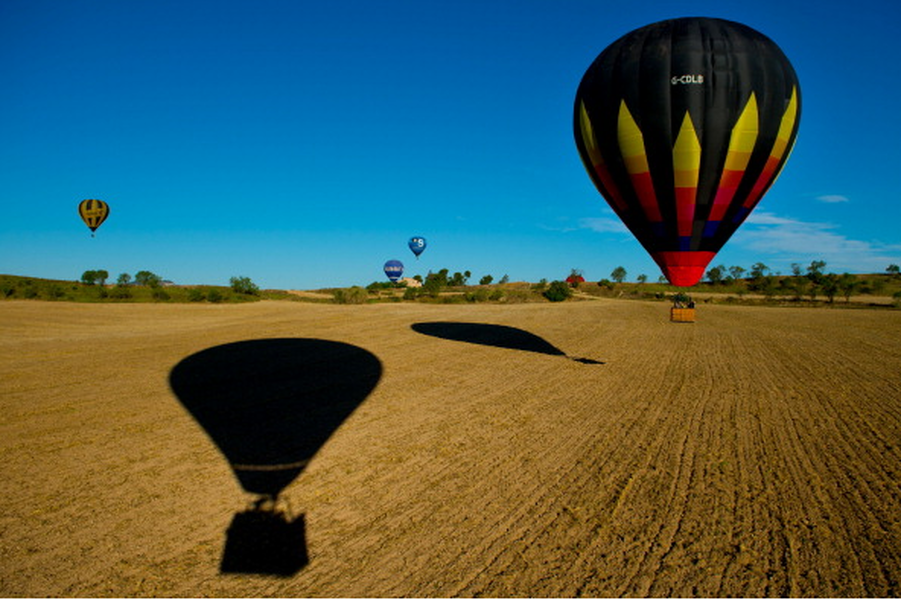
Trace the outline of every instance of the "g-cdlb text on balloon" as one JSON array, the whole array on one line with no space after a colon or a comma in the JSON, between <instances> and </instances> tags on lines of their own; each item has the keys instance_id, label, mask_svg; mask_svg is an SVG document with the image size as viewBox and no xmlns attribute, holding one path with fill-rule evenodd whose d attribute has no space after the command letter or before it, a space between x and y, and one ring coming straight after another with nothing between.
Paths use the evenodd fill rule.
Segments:
<instances>
[{"instance_id":1,"label":"g-cdlb text on balloon","mask_svg":"<svg viewBox=\"0 0 901 600\"><path fill-rule=\"evenodd\" d=\"M686 74L688 75L676 76L671 77L671 85L686 84L704 84L704 76L701 74Z\"/></svg>"}]
</instances>

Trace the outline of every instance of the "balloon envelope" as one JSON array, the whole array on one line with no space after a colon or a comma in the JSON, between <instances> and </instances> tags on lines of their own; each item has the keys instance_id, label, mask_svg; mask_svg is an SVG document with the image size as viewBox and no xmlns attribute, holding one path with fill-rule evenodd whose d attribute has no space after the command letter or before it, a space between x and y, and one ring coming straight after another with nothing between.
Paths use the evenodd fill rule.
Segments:
<instances>
[{"instance_id":1,"label":"balloon envelope","mask_svg":"<svg viewBox=\"0 0 901 600\"><path fill-rule=\"evenodd\" d=\"M413 237L409 239L408 245L410 249L414 254L418 258L421 253L425 250L427 244L425 238L421 237Z\"/></svg>"},{"instance_id":2,"label":"balloon envelope","mask_svg":"<svg viewBox=\"0 0 901 600\"><path fill-rule=\"evenodd\" d=\"M404 267L400 261L396 260L388 260L384 266L384 271L388 278L393 282L395 282L402 276Z\"/></svg>"},{"instance_id":3,"label":"balloon envelope","mask_svg":"<svg viewBox=\"0 0 901 600\"><path fill-rule=\"evenodd\" d=\"M105 221L109 214L109 207L105 202L95 199L85 199L79 203L78 210L80 216L84 222L90 229L93 233Z\"/></svg>"},{"instance_id":4,"label":"balloon envelope","mask_svg":"<svg viewBox=\"0 0 901 600\"><path fill-rule=\"evenodd\" d=\"M791 65L777 45L766 36L742 24L711 18L680 18L652 24L625 35L602 52L587 70L576 93L574 116L575 141L584 164L598 190L675 286L692 286L700 280L707 265L745 219L777 177L789 155L798 130L801 104L799 82Z\"/></svg>"}]
</instances>

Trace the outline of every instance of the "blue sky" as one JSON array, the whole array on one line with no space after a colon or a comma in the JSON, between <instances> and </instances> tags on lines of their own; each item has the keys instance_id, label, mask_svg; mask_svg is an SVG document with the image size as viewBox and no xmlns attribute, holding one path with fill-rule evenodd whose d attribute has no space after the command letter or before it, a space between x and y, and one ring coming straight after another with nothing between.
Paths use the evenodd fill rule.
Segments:
<instances>
[{"instance_id":1,"label":"blue sky","mask_svg":"<svg viewBox=\"0 0 901 600\"><path fill-rule=\"evenodd\" d=\"M113 277L146 269L179 283L227 284L232 275L248 276L263 288L308 289L383 281L382 266L387 259L402 259L409 275L444 268L518 280L561 279L578 267L590 281L605 278L618 265L656 281L660 270L619 222L587 177L572 139L572 103L581 76L599 52L620 36L647 23L682 16L711 16L743 22L775 40L791 60L801 81L803 104L799 137L785 170L752 215L712 263L748 267L759 261L787 274L791 264L825 259L827 272L883 272L890 263L901 264L901 38L901 4L895 0L711 2L567 0L192 1L173 0L0 0L0 236L0 273L75 280L87 269L107 269ZM93 238L77 216L76 205L84 198L104 199L112 213ZM429 246L417 262L405 244L412 235L426 236Z\"/></svg>"}]
</instances>

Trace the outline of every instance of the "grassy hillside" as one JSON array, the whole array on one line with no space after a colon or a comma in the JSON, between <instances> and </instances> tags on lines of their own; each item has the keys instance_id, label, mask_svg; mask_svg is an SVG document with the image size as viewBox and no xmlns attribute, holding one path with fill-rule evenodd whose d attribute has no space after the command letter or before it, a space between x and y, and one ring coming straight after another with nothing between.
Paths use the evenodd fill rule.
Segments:
<instances>
[{"instance_id":1,"label":"grassy hillside","mask_svg":"<svg viewBox=\"0 0 901 600\"><path fill-rule=\"evenodd\" d=\"M263 299L348 304L409 301L446 304L549 302L545 294L553 284L520 282L486 285L440 286L432 289L408 287L386 283L372 284L367 287L331 288L308 293L291 292L280 290L263 290L252 293L237 293L229 286L123 285L90 285L77 281L55 280L0 274L0 299L28 299L85 302L129 302L228 303L251 302ZM901 307L901 278L882 274L851 276L844 288L833 288L830 293L824 285L814 285L805 277L788 277L774 278L765 286L746 278L717 284L701 283L687 290L660 283L640 283L584 282L571 292L574 300L602 297L657 301L670 301L675 294L688 293L698 303L728 303L806 306L888 306Z\"/></svg>"},{"instance_id":2,"label":"grassy hillside","mask_svg":"<svg viewBox=\"0 0 901 600\"><path fill-rule=\"evenodd\" d=\"M29 299L86 302L204 302L221 303L248 302L263 299L301 299L284 291L272 290L265 290L255 294L240 294L225 286L184 286L96 285L88 285L78 281L55 280L8 275L0 275L0 299Z\"/></svg>"}]
</instances>

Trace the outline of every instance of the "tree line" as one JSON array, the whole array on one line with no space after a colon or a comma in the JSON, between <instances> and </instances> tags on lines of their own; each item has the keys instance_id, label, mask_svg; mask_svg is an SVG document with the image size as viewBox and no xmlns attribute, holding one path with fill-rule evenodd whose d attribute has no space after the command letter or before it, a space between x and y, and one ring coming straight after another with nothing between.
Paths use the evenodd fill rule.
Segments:
<instances>
[{"instance_id":1,"label":"tree line","mask_svg":"<svg viewBox=\"0 0 901 600\"><path fill-rule=\"evenodd\" d=\"M836 296L843 296L847 302L853 294L879 294L883 292L886 284L884 279L868 279L845 272L840 274L825 271L827 263L822 260L815 260L805 267L798 263L791 263L791 274L786 276L772 270L762 262L757 262L748 270L740 266L717 265L706 271L703 282L715 287L723 287L741 283L746 291L761 294L769 298L778 295L788 295L798 300L806 296L815 301L821 295L831 303ZM626 280L627 270L619 265L610 273L610 279L601 279L597 285L613 289L613 283L621 284ZM573 269L567 281L573 287L578 287L579 282L584 280L580 269ZM891 279L901 279L901 268L896 264L890 264L884 271ZM647 283L647 275L642 274L637 277L638 284ZM661 276L657 282L667 284L665 277ZM896 292L892 297L899 298L901 292Z\"/></svg>"}]
</instances>

